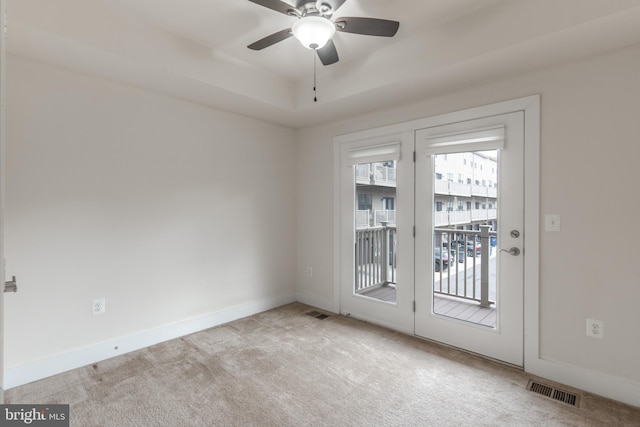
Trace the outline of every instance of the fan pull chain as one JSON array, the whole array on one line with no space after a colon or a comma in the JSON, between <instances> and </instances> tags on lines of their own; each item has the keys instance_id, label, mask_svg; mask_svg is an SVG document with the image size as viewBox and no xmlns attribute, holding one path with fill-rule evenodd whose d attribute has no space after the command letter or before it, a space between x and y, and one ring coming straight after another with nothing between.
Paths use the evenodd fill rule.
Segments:
<instances>
[{"instance_id":1,"label":"fan pull chain","mask_svg":"<svg viewBox=\"0 0 640 427\"><path fill-rule=\"evenodd\" d=\"M314 102L317 102L317 74L316 70L317 66L317 57L316 53L318 53L314 50L313 49L314 61L314 84L313 88L314 94Z\"/></svg>"}]
</instances>

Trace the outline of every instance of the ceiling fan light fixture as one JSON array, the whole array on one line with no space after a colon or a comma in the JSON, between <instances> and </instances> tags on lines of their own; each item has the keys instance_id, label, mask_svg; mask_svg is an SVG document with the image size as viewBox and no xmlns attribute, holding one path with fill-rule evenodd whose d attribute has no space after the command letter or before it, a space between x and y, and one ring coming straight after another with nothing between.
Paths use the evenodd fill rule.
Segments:
<instances>
[{"instance_id":1,"label":"ceiling fan light fixture","mask_svg":"<svg viewBox=\"0 0 640 427\"><path fill-rule=\"evenodd\" d=\"M294 36L308 49L319 49L325 46L328 41L332 38L336 30L334 23L328 19L320 16L305 16L294 23L292 30Z\"/></svg>"}]
</instances>

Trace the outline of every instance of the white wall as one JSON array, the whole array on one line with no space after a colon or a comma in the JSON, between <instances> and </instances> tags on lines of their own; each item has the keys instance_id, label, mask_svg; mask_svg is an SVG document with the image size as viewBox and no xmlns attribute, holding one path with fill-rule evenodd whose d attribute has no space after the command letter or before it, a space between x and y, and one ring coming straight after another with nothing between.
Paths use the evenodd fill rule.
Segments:
<instances>
[{"instance_id":1,"label":"white wall","mask_svg":"<svg viewBox=\"0 0 640 427\"><path fill-rule=\"evenodd\" d=\"M133 335L159 328L236 307L277 305L295 299L295 131L266 123L10 56L8 62L8 111L6 251L7 274L19 277L19 292L6 299L6 367L9 371L59 355ZM106 314L93 316L90 311L92 298L106 297Z\"/></svg>"},{"instance_id":2,"label":"white wall","mask_svg":"<svg viewBox=\"0 0 640 427\"><path fill-rule=\"evenodd\" d=\"M437 96L425 96L425 101L299 131L297 152L298 174L298 279L300 299L337 309L333 286L332 241L332 138L338 135L431 116L534 94L541 94L541 219L547 213L556 213L562 216L562 230L558 233L542 233L540 244L540 358L567 368L568 376L556 375L556 379L580 385L577 373L591 373L614 385L628 383L640 388L640 336L636 328L640 321L640 271L637 264L638 252L634 245L640 241L640 229L637 225L640 149L639 139L640 131L640 45L562 66ZM604 320L605 338L601 340L585 337L587 317ZM314 276L310 278L303 274L306 265L314 266ZM640 407L640 399L636 396L628 398Z\"/></svg>"}]
</instances>

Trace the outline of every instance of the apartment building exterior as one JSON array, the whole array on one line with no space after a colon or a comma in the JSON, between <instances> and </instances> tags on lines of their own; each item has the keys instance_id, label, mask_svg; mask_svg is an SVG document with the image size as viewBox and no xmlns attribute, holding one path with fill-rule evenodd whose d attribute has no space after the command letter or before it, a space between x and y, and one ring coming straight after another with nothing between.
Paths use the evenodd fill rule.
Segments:
<instances>
[{"instance_id":1,"label":"apartment building exterior","mask_svg":"<svg viewBox=\"0 0 640 427\"><path fill-rule=\"evenodd\" d=\"M480 225L491 225L494 231L497 225L498 162L496 150L487 152L470 152L438 155L434 157L434 224L436 228L447 228L465 230L479 230ZM364 228L380 226L384 223L395 224L396 212L396 166L394 161L380 163L362 164L356 166L356 228Z\"/></svg>"}]
</instances>

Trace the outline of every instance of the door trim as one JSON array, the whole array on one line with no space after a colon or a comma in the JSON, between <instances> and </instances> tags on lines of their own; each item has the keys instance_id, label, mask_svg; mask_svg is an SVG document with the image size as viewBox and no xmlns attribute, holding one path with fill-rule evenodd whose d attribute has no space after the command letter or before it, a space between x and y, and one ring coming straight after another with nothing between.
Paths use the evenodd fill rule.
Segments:
<instances>
[{"instance_id":1,"label":"door trim","mask_svg":"<svg viewBox=\"0 0 640 427\"><path fill-rule=\"evenodd\" d=\"M340 312L340 249L339 245L340 201L340 179L335 172L339 170L340 160L340 145L349 142L420 129L520 111L524 111L524 145L525 166L524 175L524 214L525 218L524 233L527 250L523 253L524 261L524 367L527 371L529 366L536 366L540 359L539 350L539 264L540 216L539 212L540 168L540 94L525 97L438 115L430 117L357 132L334 137L334 228L333 262L334 266L333 303L335 312Z\"/></svg>"},{"instance_id":2,"label":"door trim","mask_svg":"<svg viewBox=\"0 0 640 427\"><path fill-rule=\"evenodd\" d=\"M2 288L0 290L0 404L4 403L4 301L4 284L5 280L4 263L4 221L5 179L5 160L6 126L6 87L5 83L6 67L6 39L5 35L6 13L6 4L5 0L0 0L0 276Z\"/></svg>"}]
</instances>

